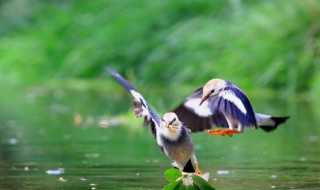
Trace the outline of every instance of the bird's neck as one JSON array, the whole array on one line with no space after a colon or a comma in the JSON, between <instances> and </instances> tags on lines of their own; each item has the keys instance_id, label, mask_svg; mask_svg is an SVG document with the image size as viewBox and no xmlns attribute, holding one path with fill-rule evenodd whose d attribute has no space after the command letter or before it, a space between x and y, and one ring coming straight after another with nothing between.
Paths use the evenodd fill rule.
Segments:
<instances>
[{"instance_id":1,"label":"bird's neck","mask_svg":"<svg viewBox=\"0 0 320 190\"><path fill-rule=\"evenodd\" d=\"M181 135L182 133L182 127L179 127L177 130L173 131L169 129L164 127L161 132L163 136L167 139L171 141L177 141Z\"/></svg>"}]
</instances>

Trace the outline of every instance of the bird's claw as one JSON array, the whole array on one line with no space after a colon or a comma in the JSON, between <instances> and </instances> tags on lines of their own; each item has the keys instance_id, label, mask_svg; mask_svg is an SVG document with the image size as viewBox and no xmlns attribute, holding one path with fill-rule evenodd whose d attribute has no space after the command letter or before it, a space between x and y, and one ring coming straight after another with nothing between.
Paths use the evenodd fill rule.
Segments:
<instances>
[{"instance_id":1,"label":"bird's claw","mask_svg":"<svg viewBox=\"0 0 320 190\"><path fill-rule=\"evenodd\" d=\"M200 169L199 170L199 166L197 162L196 161L195 166L196 166L195 171L194 173L198 175L201 175L202 173Z\"/></svg>"},{"instance_id":2,"label":"bird's claw","mask_svg":"<svg viewBox=\"0 0 320 190\"><path fill-rule=\"evenodd\" d=\"M198 168L196 168L194 173L198 175L201 175L202 173L200 169Z\"/></svg>"},{"instance_id":3,"label":"bird's claw","mask_svg":"<svg viewBox=\"0 0 320 190\"><path fill-rule=\"evenodd\" d=\"M213 136L217 136L219 135L223 136L227 134L228 136L232 137L234 133L235 133L239 134L240 132L238 130L234 129L227 129L223 130L217 129L210 129L212 130L207 130L206 132Z\"/></svg>"}]
</instances>

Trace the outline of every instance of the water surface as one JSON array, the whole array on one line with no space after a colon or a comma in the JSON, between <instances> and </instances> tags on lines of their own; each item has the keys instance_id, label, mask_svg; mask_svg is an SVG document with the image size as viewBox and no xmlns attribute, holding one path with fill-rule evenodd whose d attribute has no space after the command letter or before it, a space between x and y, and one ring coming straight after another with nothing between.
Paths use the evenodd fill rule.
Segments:
<instances>
[{"instance_id":1,"label":"water surface","mask_svg":"<svg viewBox=\"0 0 320 190\"><path fill-rule=\"evenodd\" d=\"M10 90L5 94L1 95L0 104L0 156L0 189L133 189L160 189L167 183L163 172L170 167L170 162L166 156L160 152L148 128L139 127L142 121L137 119L131 114L130 99L124 94L119 97L109 96L104 92L83 90L47 89L43 87L19 90ZM271 133L266 133L261 130L247 130L243 135L236 135L232 138L226 137L213 137L199 133L192 135L196 147L196 151L202 172L210 172L210 182L218 189L320 189L320 134L319 119L309 103L295 103L270 99L261 99L253 97L254 107L260 111L278 114L291 115L291 119L277 130ZM111 123L111 127L100 127L98 122L102 120ZM154 105L162 104L158 102Z\"/></svg>"}]
</instances>

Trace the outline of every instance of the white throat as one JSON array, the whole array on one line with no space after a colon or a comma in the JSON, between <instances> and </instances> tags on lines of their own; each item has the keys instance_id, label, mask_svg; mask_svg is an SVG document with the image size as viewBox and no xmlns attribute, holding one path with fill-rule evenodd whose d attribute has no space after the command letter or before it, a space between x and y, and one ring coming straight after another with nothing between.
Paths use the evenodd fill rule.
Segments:
<instances>
[{"instance_id":1,"label":"white throat","mask_svg":"<svg viewBox=\"0 0 320 190\"><path fill-rule=\"evenodd\" d=\"M162 127L161 130L161 134L169 140L173 141L177 141L181 134L181 129L182 131L181 127L180 127L175 130L174 131L166 127Z\"/></svg>"}]
</instances>

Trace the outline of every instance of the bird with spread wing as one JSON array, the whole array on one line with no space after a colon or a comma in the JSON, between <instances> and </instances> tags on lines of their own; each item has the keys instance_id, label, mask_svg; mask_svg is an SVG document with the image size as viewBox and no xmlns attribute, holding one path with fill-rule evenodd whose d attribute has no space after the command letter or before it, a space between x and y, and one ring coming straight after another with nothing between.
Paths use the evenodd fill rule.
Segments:
<instances>
[{"instance_id":1,"label":"bird with spread wing","mask_svg":"<svg viewBox=\"0 0 320 190\"><path fill-rule=\"evenodd\" d=\"M212 135L223 135L228 134L231 138L234 133L242 133L245 128L260 128L268 132L275 130L278 126L283 123L289 118L288 116L280 117L275 117L270 115L258 113L254 111L249 100L243 91L234 84L230 82L220 79L213 79L209 81L202 87L198 89L174 110L174 111L178 116L188 127L193 132L204 131L209 133ZM210 129L215 125L219 127L227 128L229 129Z\"/></svg>"},{"instance_id":2,"label":"bird with spread wing","mask_svg":"<svg viewBox=\"0 0 320 190\"><path fill-rule=\"evenodd\" d=\"M194 146L189 134L189 130L179 119L175 113L171 112L165 113L161 119L152 109L151 109L146 101L143 96L132 87L121 75L110 69L107 69L110 75L115 79L131 94L135 108L134 112L137 117L145 117L145 124L150 124L153 132L156 138L157 143L169 158L173 161L175 166L179 168L181 171L188 172L194 172L197 174L201 174L196 156L194 150ZM195 164L195 170L193 167L191 161Z\"/></svg>"}]
</instances>

